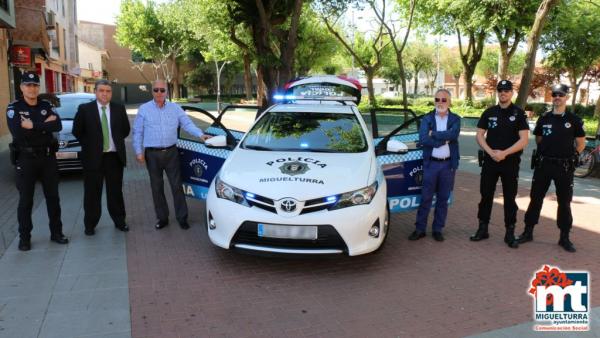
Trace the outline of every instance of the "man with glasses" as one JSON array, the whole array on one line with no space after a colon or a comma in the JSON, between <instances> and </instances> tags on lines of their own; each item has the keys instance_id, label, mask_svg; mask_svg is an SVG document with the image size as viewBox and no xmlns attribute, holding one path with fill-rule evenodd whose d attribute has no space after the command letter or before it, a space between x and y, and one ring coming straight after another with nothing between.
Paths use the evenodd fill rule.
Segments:
<instances>
[{"instance_id":1,"label":"man with glasses","mask_svg":"<svg viewBox=\"0 0 600 338\"><path fill-rule=\"evenodd\" d=\"M530 195L530 202L524 217L525 228L519 239L519 243L525 243L533 240L533 228L538 222L544 198L551 182L554 181L558 203L557 218L557 224L560 230L560 238L558 244L569 252L577 251L569 238L569 234L573 221L570 205L573 193L573 181L575 162L579 158L578 154L585 148L585 134L582 120L574 114L566 110L566 103L569 98L568 93L569 87L562 84L552 86L552 95L553 109L539 118L533 132L536 137L538 160L535 168Z\"/></svg>"},{"instance_id":2,"label":"man with glasses","mask_svg":"<svg viewBox=\"0 0 600 338\"><path fill-rule=\"evenodd\" d=\"M31 213L33 206L33 199L36 182L41 181L46 203L49 221L50 233L50 240L59 244L68 244L68 239L62 234L61 210L60 206L58 185L59 181L56 157L58 142L52 133L62 131L62 123L53 106L47 101L38 99L40 88L38 75L34 72L26 72L22 74L20 88L23 94L22 98L9 104L7 108L7 124L14 141L10 144L11 154L11 159L16 168L16 180L19 193L19 201L17 214L20 238L18 249L22 251L31 251L31 232L33 228Z\"/></svg>"},{"instance_id":3,"label":"man with glasses","mask_svg":"<svg viewBox=\"0 0 600 338\"><path fill-rule=\"evenodd\" d=\"M106 202L109 214L117 230L125 232L130 231L126 221L126 213L122 189L124 169L126 165L126 157L125 140L130 132L130 124L124 105L112 101L112 87L109 81L103 79L96 82L94 89L96 100L80 105L74 120L72 133L80 141L82 148L82 161L84 169L84 233L88 236L95 236L95 229L100 219L102 210L101 201L103 185L106 184Z\"/></svg>"},{"instance_id":4,"label":"man with glasses","mask_svg":"<svg viewBox=\"0 0 600 338\"><path fill-rule=\"evenodd\" d=\"M459 162L459 152L458 139L460 132L460 117L450 111L451 95L446 89L438 89L435 95L435 109L429 113L423 116L419 130L419 141L423 150L423 168L424 174L423 178L421 202L418 211L415 225L416 230L409 236L409 240L417 240L426 236L428 214L435 194L436 200L434 219L432 225L432 235L435 241L444 241L442 230L445 224L448 208L448 200L454 184L455 175Z\"/></svg>"},{"instance_id":5,"label":"man with glasses","mask_svg":"<svg viewBox=\"0 0 600 338\"><path fill-rule=\"evenodd\" d=\"M476 139L483 152L483 159L480 186L481 199L478 208L479 227L475 234L470 237L470 241L479 241L489 238L488 230L496 185L499 177L501 179L504 202L504 222L506 230L504 238L504 242L511 248L518 248L518 242L515 238L514 233L518 207L515 200L517 194L520 157L528 142L529 127L527 121L525 112L520 108L512 104L513 86L509 80L503 80L497 83L498 104L487 109L483 113L477 125Z\"/></svg>"},{"instance_id":6,"label":"man with glasses","mask_svg":"<svg viewBox=\"0 0 600 338\"><path fill-rule=\"evenodd\" d=\"M174 202L176 218L182 229L188 229L188 209L182 187L179 158L179 154L176 147L178 127L180 127L188 133L199 138L202 142L211 137L197 128L180 106L167 100L167 84L162 79L152 82L152 100L140 106L133 127L133 145L138 163L145 163L149 174L155 211L157 219L155 229L161 229L169 225L169 211L164 192L163 171L167 174Z\"/></svg>"}]
</instances>

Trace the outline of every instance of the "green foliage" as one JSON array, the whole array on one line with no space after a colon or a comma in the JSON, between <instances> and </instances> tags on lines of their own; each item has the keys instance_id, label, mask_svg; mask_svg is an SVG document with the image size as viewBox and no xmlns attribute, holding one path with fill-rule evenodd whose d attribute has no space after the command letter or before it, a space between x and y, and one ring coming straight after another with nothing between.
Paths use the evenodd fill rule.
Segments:
<instances>
[{"instance_id":1,"label":"green foliage","mask_svg":"<svg viewBox=\"0 0 600 338\"><path fill-rule=\"evenodd\" d=\"M478 64L476 70L476 74L482 76L487 77L498 74L500 48L496 46L486 46L482 58ZM525 53L522 51L517 51L510 60L508 70L508 76L515 76L520 74L524 66L525 60Z\"/></svg>"},{"instance_id":2,"label":"green foliage","mask_svg":"<svg viewBox=\"0 0 600 338\"><path fill-rule=\"evenodd\" d=\"M299 22L298 45L296 49L295 60L295 65L296 73L301 76L309 74L311 72L321 72L325 67L333 67L337 69L335 55L342 52L338 41L331 36L323 22L319 19L316 13L306 4ZM331 68L327 69L331 72Z\"/></svg>"}]
</instances>

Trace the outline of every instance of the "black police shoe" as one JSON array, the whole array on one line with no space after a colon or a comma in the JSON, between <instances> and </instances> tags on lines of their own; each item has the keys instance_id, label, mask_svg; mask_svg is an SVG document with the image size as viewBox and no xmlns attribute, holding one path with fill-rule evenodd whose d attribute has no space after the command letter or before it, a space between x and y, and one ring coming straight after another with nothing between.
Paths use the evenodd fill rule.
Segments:
<instances>
[{"instance_id":1,"label":"black police shoe","mask_svg":"<svg viewBox=\"0 0 600 338\"><path fill-rule=\"evenodd\" d=\"M517 239L520 244L522 244L528 242L533 241L533 226L528 226L526 225L524 230L522 234Z\"/></svg>"},{"instance_id":2,"label":"black police shoe","mask_svg":"<svg viewBox=\"0 0 600 338\"><path fill-rule=\"evenodd\" d=\"M190 228L190 226L188 222L186 221L182 222L179 223L179 224L181 228L182 229L186 230Z\"/></svg>"},{"instance_id":3,"label":"black police shoe","mask_svg":"<svg viewBox=\"0 0 600 338\"><path fill-rule=\"evenodd\" d=\"M437 231L432 233L432 236L434 239L435 240L440 242L445 240L444 239L442 232L437 232Z\"/></svg>"},{"instance_id":4,"label":"black police shoe","mask_svg":"<svg viewBox=\"0 0 600 338\"><path fill-rule=\"evenodd\" d=\"M156 228L158 230L163 228L169 225L168 221L161 221L159 220L155 225L155 230Z\"/></svg>"},{"instance_id":5,"label":"black police shoe","mask_svg":"<svg viewBox=\"0 0 600 338\"><path fill-rule=\"evenodd\" d=\"M129 230L129 229L128 225L124 223L125 224L119 225L115 225L115 228L123 232L128 232Z\"/></svg>"},{"instance_id":6,"label":"black police shoe","mask_svg":"<svg viewBox=\"0 0 600 338\"><path fill-rule=\"evenodd\" d=\"M27 251L31 250L31 244L30 240L20 239L19 243L18 248L20 251Z\"/></svg>"},{"instance_id":7,"label":"black police shoe","mask_svg":"<svg viewBox=\"0 0 600 338\"><path fill-rule=\"evenodd\" d=\"M473 241L479 241L490 238L489 237L488 228L488 223L482 222L480 220L479 224L478 229L474 235L470 236L470 240Z\"/></svg>"},{"instance_id":8,"label":"black police shoe","mask_svg":"<svg viewBox=\"0 0 600 338\"><path fill-rule=\"evenodd\" d=\"M571 241L570 241L568 236L561 236L560 240L559 240L558 244L562 247L568 252L574 253L575 251L576 253L576 249Z\"/></svg>"},{"instance_id":9,"label":"black police shoe","mask_svg":"<svg viewBox=\"0 0 600 338\"><path fill-rule=\"evenodd\" d=\"M52 235L50 238L51 241L60 244L68 244L69 242L68 238L63 235L64 234L61 234L57 235Z\"/></svg>"}]
</instances>

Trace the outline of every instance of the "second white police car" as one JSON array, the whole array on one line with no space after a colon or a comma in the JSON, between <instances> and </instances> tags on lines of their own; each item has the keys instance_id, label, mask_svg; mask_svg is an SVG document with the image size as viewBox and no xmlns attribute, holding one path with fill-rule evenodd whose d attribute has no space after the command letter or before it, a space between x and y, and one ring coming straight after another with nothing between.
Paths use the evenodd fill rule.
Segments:
<instances>
[{"instance_id":1,"label":"second white police car","mask_svg":"<svg viewBox=\"0 0 600 338\"><path fill-rule=\"evenodd\" d=\"M284 101L268 108L253 122L256 108L245 106L229 106L217 117L199 108L183 107L205 123L206 132L218 136L202 144L182 134L178 142L186 195L207 200L206 207L207 231L212 243L222 248L293 254L324 254L345 253L352 256L373 252L382 246L389 232L390 212L412 210L419 205L422 174L422 152L418 148L417 117L406 112L377 111L362 116L356 105L360 99L360 85L351 79L332 76L321 76L302 79L289 83L280 98ZM241 122L244 116L249 122L246 129Z\"/></svg>"}]
</instances>

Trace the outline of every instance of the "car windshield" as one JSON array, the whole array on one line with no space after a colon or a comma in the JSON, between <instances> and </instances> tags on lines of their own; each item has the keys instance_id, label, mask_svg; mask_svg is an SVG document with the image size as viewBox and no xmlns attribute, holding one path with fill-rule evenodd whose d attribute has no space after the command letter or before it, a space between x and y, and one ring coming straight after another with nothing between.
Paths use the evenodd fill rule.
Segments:
<instances>
[{"instance_id":1,"label":"car windshield","mask_svg":"<svg viewBox=\"0 0 600 338\"><path fill-rule=\"evenodd\" d=\"M59 97L60 102L60 106L56 108L57 112L61 119L74 119L76 113L79 105L85 103L89 102L94 100L94 98L86 97L83 98L79 97Z\"/></svg>"},{"instance_id":2,"label":"car windshield","mask_svg":"<svg viewBox=\"0 0 600 338\"><path fill-rule=\"evenodd\" d=\"M251 149L265 151L286 151L319 152L346 153L363 152L368 148L365 135L356 116L352 114L330 113L298 112L269 112L258 121L248 133L241 147L245 149Z\"/></svg>"}]
</instances>

